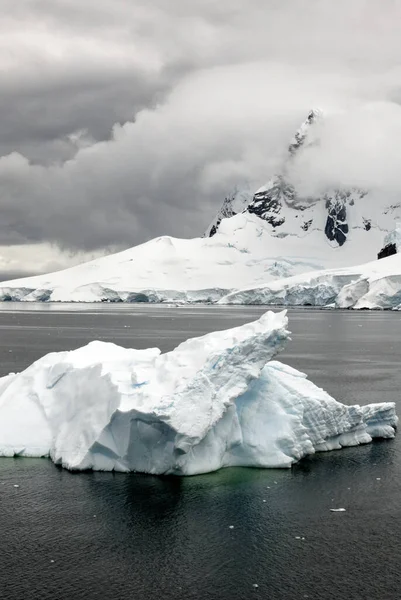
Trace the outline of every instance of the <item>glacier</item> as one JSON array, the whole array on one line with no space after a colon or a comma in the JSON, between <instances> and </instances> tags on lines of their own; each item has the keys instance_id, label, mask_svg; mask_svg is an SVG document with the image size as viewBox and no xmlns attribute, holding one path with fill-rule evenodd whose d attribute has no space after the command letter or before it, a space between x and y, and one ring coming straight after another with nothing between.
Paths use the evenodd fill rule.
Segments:
<instances>
[{"instance_id":1,"label":"glacier","mask_svg":"<svg viewBox=\"0 0 401 600\"><path fill-rule=\"evenodd\" d=\"M111 343L95 341L77 350L47 354L20 373L0 378L0 456L48 457L69 470L135 471L154 474L194 475L232 466L287 468L306 455L370 442L374 438L393 438L398 421L394 403L379 403L366 406L347 406L336 401L327 393L308 380L304 374L274 359L289 338L286 312L274 313L269 311L256 321L228 330L215 332L185 341L172 351L162 354L158 348L140 350L123 348Z\"/></svg>"},{"instance_id":2,"label":"glacier","mask_svg":"<svg viewBox=\"0 0 401 600\"><path fill-rule=\"evenodd\" d=\"M385 258L349 268L331 269L310 272L258 286L251 287L235 291L220 299L218 304L243 304L266 305L295 306L312 306L344 309L367 310L401 310L401 254L395 254Z\"/></svg>"},{"instance_id":3,"label":"glacier","mask_svg":"<svg viewBox=\"0 0 401 600\"><path fill-rule=\"evenodd\" d=\"M52 302L143 302L214 303L240 287L261 285L267 282L327 267L348 266L354 262L363 261L367 255L375 258L374 248L381 249L383 241L383 233L375 229L368 232L361 229L353 229L347 246L334 249L322 240L322 231L317 229L298 234L289 233L279 237L271 237L271 225L254 214L242 213L222 221L216 234L212 237L204 238L182 239L163 236L121 252L113 254L57 272L1 282L0 287L0 301ZM324 227L324 215L320 214L321 226Z\"/></svg>"}]
</instances>

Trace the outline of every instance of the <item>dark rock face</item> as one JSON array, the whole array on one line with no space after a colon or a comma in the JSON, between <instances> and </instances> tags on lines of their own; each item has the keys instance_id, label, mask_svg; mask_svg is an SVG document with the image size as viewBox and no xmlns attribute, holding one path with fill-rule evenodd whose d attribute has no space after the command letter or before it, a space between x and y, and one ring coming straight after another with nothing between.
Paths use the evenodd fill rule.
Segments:
<instances>
[{"instance_id":1,"label":"dark rock face","mask_svg":"<svg viewBox=\"0 0 401 600\"><path fill-rule=\"evenodd\" d=\"M285 218L281 215L282 205L281 196L285 191L283 185L282 179L278 177L273 185L268 189L262 192L255 194L253 200L247 208L247 212L254 214L266 221L274 227L278 227L285 223Z\"/></svg>"},{"instance_id":2,"label":"dark rock face","mask_svg":"<svg viewBox=\"0 0 401 600\"><path fill-rule=\"evenodd\" d=\"M219 213L215 224L211 228L209 234L209 238L215 235L218 229L222 219L231 217L236 215L236 212L234 211L232 206L233 198L229 196L225 198L222 206Z\"/></svg>"},{"instance_id":3,"label":"dark rock face","mask_svg":"<svg viewBox=\"0 0 401 600\"><path fill-rule=\"evenodd\" d=\"M392 255L397 254L397 247L395 243L389 243L391 244L387 244L384 248L383 247L377 255L378 259L384 258Z\"/></svg>"},{"instance_id":4,"label":"dark rock face","mask_svg":"<svg viewBox=\"0 0 401 600\"><path fill-rule=\"evenodd\" d=\"M219 225L220 225L221 220L218 220L211 228L209 233L209 237L213 237L216 233Z\"/></svg>"},{"instance_id":5,"label":"dark rock face","mask_svg":"<svg viewBox=\"0 0 401 600\"><path fill-rule=\"evenodd\" d=\"M341 247L346 241L349 228L347 223L346 204L346 195L340 192L336 192L334 197L326 198L326 207L328 211L328 215L325 228L325 236L331 241L336 241Z\"/></svg>"},{"instance_id":6,"label":"dark rock face","mask_svg":"<svg viewBox=\"0 0 401 600\"><path fill-rule=\"evenodd\" d=\"M298 149L302 146L306 138L307 132L304 130L300 130L296 132L293 140L288 148L290 155L294 155ZM319 114L315 110L311 110L309 113L305 123L305 125L312 125L316 120Z\"/></svg>"},{"instance_id":7,"label":"dark rock face","mask_svg":"<svg viewBox=\"0 0 401 600\"><path fill-rule=\"evenodd\" d=\"M308 231L313 221L311 218L309 221L304 222L301 226L301 227L303 231Z\"/></svg>"},{"instance_id":8,"label":"dark rock face","mask_svg":"<svg viewBox=\"0 0 401 600\"><path fill-rule=\"evenodd\" d=\"M363 222L364 228L367 232L368 231L371 229L371 220L363 217Z\"/></svg>"}]
</instances>

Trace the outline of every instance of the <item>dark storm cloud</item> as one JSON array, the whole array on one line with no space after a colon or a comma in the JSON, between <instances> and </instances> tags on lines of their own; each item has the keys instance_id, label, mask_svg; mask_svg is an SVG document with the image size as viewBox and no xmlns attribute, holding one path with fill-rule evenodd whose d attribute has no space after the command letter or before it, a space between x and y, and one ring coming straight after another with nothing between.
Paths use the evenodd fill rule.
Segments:
<instances>
[{"instance_id":1,"label":"dark storm cloud","mask_svg":"<svg viewBox=\"0 0 401 600\"><path fill-rule=\"evenodd\" d=\"M73 131L85 129L95 141L109 138L113 124L133 120L137 111L146 106L151 106L160 100L185 68L185 62L164 60L146 39L146 27L151 11L135 10L135 3L114 1L100 2L69 0L34 1L28 0L13 1L3 0L0 48L0 82L1 86L0 109L0 154L18 151L32 159L47 162L70 155L74 150L65 138ZM144 29L137 32L143 22Z\"/></svg>"},{"instance_id":2,"label":"dark storm cloud","mask_svg":"<svg viewBox=\"0 0 401 600\"><path fill-rule=\"evenodd\" d=\"M394 119L396 133L400 116L386 101L399 98L401 43L397 25L401 22L401 1L352 0L227 0L221 1L139 0L3 0L3 18L0 34L0 196L0 245L52 242L65 249L84 250L130 246L164 233L188 237L202 232L227 191L246 180L256 188L269 177L279 165L288 140L311 106L351 111L356 127L345 118L333 122L326 132L328 155L314 158L321 180L338 173L344 158L337 152L335 140L345 140L348 130L360 143L350 147L347 156L358 153L358 183L372 177L371 154L364 152L371 125L376 133L383 118L390 139L383 145L382 165L398 143L387 124ZM382 102L380 110L359 111L360 104ZM299 170L316 179L316 170L301 161ZM392 179L389 169L382 168L380 175ZM347 172L348 182L355 174Z\"/></svg>"},{"instance_id":3,"label":"dark storm cloud","mask_svg":"<svg viewBox=\"0 0 401 600\"><path fill-rule=\"evenodd\" d=\"M38 272L28 271L1 271L0 269L0 282L27 277L38 274L36 273Z\"/></svg>"},{"instance_id":4,"label":"dark storm cloud","mask_svg":"<svg viewBox=\"0 0 401 600\"><path fill-rule=\"evenodd\" d=\"M113 124L117 122L122 123L134 119L136 112L142 108L151 105L163 91L162 83L149 80L143 81L133 73L111 74L102 77L100 73L93 82L88 79L81 81L61 82L56 86L42 84L18 93L13 90L4 91L0 97L0 115L5 116L0 121L0 156L16 150L36 162L47 163L72 156L75 149L68 136L73 132L86 131L93 140L109 139Z\"/></svg>"}]
</instances>

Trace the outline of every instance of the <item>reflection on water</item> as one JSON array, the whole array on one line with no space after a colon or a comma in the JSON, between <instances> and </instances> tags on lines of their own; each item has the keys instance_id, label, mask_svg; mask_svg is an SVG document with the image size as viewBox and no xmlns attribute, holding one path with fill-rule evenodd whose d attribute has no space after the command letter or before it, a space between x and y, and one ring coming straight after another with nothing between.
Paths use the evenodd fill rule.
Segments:
<instances>
[{"instance_id":1,"label":"reflection on water","mask_svg":"<svg viewBox=\"0 0 401 600\"><path fill-rule=\"evenodd\" d=\"M7 598L178 598L248 598L255 582L262 597L284 599L303 598L305 593L312 598L397 598L397 588L401 583L398 546L400 479L393 476L400 462L393 441L314 456L303 461L292 470L227 469L213 474L186 478L102 473L71 474L43 459L0 459L2 555L0 587L9 594ZM330 507L346 507L346 513L330 513Z\"/></svg>"}]
</instances>

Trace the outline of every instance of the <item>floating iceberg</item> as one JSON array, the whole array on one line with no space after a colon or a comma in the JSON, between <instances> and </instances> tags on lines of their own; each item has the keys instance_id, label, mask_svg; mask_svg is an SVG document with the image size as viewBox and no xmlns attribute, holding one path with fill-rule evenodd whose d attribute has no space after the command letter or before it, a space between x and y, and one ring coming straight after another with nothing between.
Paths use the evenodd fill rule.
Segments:
<instances>
[{"instance_id":1,"label":"floating iceberg","mask_svg":"<svg viewBox=\"0 0 401 600\"><path fill-rule=\"evenodd\" d=\"M362 309L386 309L401 310L401 253L351 268L331 269L316 271L233 292L222 298L218 303L225 304L245 304L268 305L295 306L306 305L324 307Z\"/></svg>"},{"instance_id":2,"label":"floating iceberg","mask_svg":"<svg viewBox=\"0 0 401 600\"><path fill-rule=\"evenodd\" d=\"M110 343L94 342L74 351L48 354L19 374L11 374L0 379L0 455L5 456L50 456L54 462L72 470L92 469L96 470L137 471L156 474L189 475L213 471L227 466L289 467L304 456L319 451L370 442L373 437L393 438L397 421L394 403L383 403L360 407L340 404L296 370L272 359L283 347L289 336L286 313L268 312L257 321L235 328L188 340L164 355L156 348L144 350L126 349Z\"/></svg>"}]
</instances>

